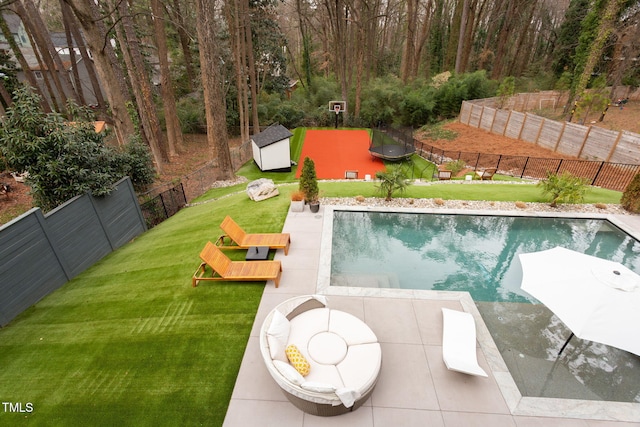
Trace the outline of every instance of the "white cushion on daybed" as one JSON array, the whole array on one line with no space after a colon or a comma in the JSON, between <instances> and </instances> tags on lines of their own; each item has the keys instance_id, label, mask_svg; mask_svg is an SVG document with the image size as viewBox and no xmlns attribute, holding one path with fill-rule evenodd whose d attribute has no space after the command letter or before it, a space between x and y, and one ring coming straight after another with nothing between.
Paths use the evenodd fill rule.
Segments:
<instances>
[{"instance_id":1,"label":"white cushion on daybed","mask_svg":"<svg viewBox=\"0 0 640 427\"><path fill-rule=\"evenodd\" d=\"M329 331L336 333L343 338L348 345L377 342L377 338L370 328L358 318L348 313L336 310L331 310L329 325Z\"/></svg>"},{"instance_id":2,"label":"white cushion on daybed","mask_svg":"<svg viewBox=\"0 0 640 427\"><path fill-rule=\"evenodd\" d=\"M290 332L290 322L283 314L278 311L274 311L272 319L267 332L267 337L270 353L272 359L287 362L285 350Z\"/></svg>"}]
</instances>

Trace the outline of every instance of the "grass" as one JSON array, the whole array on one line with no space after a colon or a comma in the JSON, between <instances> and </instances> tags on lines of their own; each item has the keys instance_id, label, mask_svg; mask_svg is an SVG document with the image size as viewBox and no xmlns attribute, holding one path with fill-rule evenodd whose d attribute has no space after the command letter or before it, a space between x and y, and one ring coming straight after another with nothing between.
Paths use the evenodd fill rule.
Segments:
<instances>
[{"instance_id":1,"label":"grass","mask_svg":"<svg viewBox=\"0 0 640 427\"><path fill-rule=\"evenodd\" d=\"M203 203L187 208L113 253L26 311L0 332L0 396L3 402L33 403L32 413L0 413L0 421L4 426L27 422L32 425L150 425L199 425L218 426L222 424L265 283L204 283L192 289L190 279L199 262L197 255L207 240L214 240L221 232L218 226L227 213L249 232L277 232L282 229L289 205L289 194L297 188L290 174L281 174L280 196L257 203L250 201L244 193L245 185L211 190L197 200ZM542 201L540 189L533 185L504 184L484 185L445 184L427 186L411 185L404 197L534 202ZM378 196L373 182L334 182L320 182L320 188L326 197ZM600 189L590 189L586 203L618 203L621 193ZM241 171L253 179L256 174L248 164ZM241 260L243 251L231 251L230 257Z\"/></svg>"}]
</instances>

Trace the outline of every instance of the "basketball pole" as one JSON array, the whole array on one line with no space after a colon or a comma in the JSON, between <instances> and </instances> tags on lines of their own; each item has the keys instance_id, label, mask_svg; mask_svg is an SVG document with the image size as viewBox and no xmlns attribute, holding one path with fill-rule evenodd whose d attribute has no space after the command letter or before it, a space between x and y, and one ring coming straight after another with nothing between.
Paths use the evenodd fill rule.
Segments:
<instances>
[{"instance_id":1,"label":"basketball pole","mask_svg":"<svg viewBox=\"0 0 640 427\"><path fill-rule=\"evenodd\" d=\"M336 113L335 116L336 114L335 125L335 129L339 128L338 127L338 117L339 113L338 109L336 109Z\"/></svg>"}]
</instances>

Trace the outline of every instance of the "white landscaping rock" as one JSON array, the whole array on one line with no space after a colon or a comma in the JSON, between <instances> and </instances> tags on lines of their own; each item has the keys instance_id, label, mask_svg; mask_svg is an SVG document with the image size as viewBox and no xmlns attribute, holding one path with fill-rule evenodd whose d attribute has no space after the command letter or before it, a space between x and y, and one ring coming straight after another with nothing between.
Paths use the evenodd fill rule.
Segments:
<instances>
[{"instance_id":1,"label":"white landscaping rock","mask_svg":"<svg viewBox=\"0 0 640 427\"><path fill-rule=\"evenodd\" d=\"M261 201L279 195L279 192L272 179L261 178L260 179L250 182L247 186L246 192L250 199L254 201Z\"/></svg>"}]
</instances>

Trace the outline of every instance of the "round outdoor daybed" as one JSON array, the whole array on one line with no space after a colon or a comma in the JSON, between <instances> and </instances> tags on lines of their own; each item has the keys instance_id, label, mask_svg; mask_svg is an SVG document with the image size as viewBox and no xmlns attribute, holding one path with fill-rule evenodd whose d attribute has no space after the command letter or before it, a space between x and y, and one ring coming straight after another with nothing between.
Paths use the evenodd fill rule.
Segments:
<instances>
[{"instance_id":1,"label":"round outdoor daybed","mask_svg":"<svg viewBox=\"0 0 640 427\"><path fill-rule=\"evenodd\" d=\"M338 415L355 410L365 402L374 390L381 367L381 348L373 331L362 321L349 313L329 308L324 297L315 295L296 297L283 302L267 315L260 332L260 349L268 371L290 402L306 413L322 416ZM303 377L289 362L284 350L290 345L294 345L308 362L308 374Z\"/></svg>"}]
</instances>

